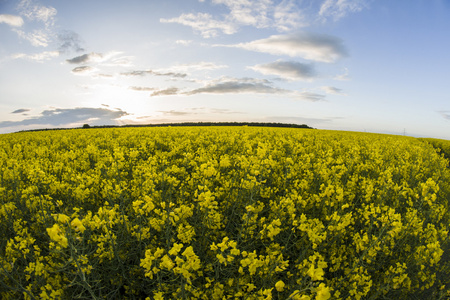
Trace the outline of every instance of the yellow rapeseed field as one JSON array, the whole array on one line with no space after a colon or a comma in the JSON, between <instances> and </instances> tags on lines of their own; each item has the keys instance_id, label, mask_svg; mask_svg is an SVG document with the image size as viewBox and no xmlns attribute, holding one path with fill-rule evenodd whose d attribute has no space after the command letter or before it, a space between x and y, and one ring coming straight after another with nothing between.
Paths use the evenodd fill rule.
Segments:
<instances>
[{"instance_id":1,"label":"yellow rapeseed field","mask_svg":"<svg viewBox=\"0 0 450 300\"><path fill-rule=\"evenodd\" d=\"M449 162L426 141L409 137L285 128L229 127L166 127L162 128L123 128L28 132L0 135L0 299L278 299L316 300L337 299L448 299L450 288L450 258L449 227L450 175Z\"/></svg>"}]
</instances>

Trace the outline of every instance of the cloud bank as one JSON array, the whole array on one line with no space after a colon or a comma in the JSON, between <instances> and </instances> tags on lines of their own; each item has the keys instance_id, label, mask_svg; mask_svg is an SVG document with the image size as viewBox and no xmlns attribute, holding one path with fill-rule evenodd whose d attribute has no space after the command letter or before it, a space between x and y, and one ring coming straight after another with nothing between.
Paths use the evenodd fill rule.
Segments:
<instances>
[{"instance_id":1,"label":"cloud bank","mask_svg":"<svg viewBox=\"0 0 450 300\"><path fill-rule=\"evenodd\" d=\"M61 126L74 124L87 123L87 122L100 125L116 123L116 120L124 116L128 115L128 113L119 109L116 110L112 110L104 108L72 108L70 109L57 109L45 110L38 116L25 119L21 121L6 121L0 122L0 128L25 125L38 125Z\"/></svg>"}]
</instances>

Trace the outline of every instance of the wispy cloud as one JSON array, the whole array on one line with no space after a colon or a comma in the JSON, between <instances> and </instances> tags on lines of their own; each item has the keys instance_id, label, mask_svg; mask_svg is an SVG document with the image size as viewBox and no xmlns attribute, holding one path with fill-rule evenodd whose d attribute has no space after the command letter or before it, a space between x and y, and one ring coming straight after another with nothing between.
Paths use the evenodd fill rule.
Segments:
<instances>
[{"instance_id":1,"label":"wispy cloud","mask_svg":"<svg viewBox=\"0 0 450 300\"><path fill-rule=\"evenodd\" d=\"M202 62L198 62L186 64L181 64L175 65L169 68L169 70L176 72L185 72L183 73L199 71L211 70L215 70L227 68L229 67L226 65L221 64L217 64L213 62L209 62L201 61Z\"/></svg>"},{"instance_id":2,"label":"wispy cloud","mask_svg":"<svg viewBox=\"0 0 450 300\"><path fill-rule=\"evenodd\" d=\"M349 72L347 68L345 68L343 73L338 75L333 78L333 79L343 81L349 80L350 79Z\"/></svg>"},{"instance_id":3,"label":"wispy cloud","mask_svg":"<svg viewBox=\"0 0 450 300\"><path fill-rule=\"evenodd\" d=\"M324 62L333 62L347 55L347 51L343 44L342 40L330 35L301 32L299 33L284 35L273 35L268 38L232 45L216 45L214 46L234 47L276 55L285 55L293 57L300 57L309 60Z\"/></svg>"},{"instance_id":4,"label":"wispy cloud","mask_svg":"<svg viewBox=\"0 0 450 300\"><path fill-rule=\"evenodd\" d=\"M217 17L207 13L186 13L182 14L178 17L168 19L162 18L159 22L166 23L176 23L190 27L205 38L216 37L219 33L228 34L234 34L243 26L252 26L258 28L274 28L280 31L286 31L300 28L307 25L303 12L294 0L286 0L276 3L270 0L250 1L228 0L211 0L212 4L223 5L228 9L228 13Z\"/></svg>"},{"instance_id":5,"label":"wispy cloud","mask_svg":"<svg viewBox=\"0 0 450 300\"><path fill-rule=\"evenodd\" d=\"M188 45L192 44L193 41L191 40L176 40L176 42L174 43L185 46L190 46Z\"/></svg>"},{"instance_id":6,"label":"wispy cloud","mask_svg":"<svg viewBox=\"0 0 450 300\"><path fill-rule=\"evenodd\" d=\"M30 109L18 109L12 112L10 113L14 114L18 114L23 113L30 111Z\"/></svg>"},{"instance_id":7,"label":"wispy cloud","mask_svg":"<svg viewBox=\"0 0 450 300\"><path fill-rule=\"evenodd\" d=\"M177 116L196 115L200 115L221 114L240 114L241 112L231 110L227 109L215 108L197 107L199 108L187 108L179 110L168 110L158 111L156 112L160 113L165 116Z\"/></svg>"},{"instance_id":8,"label":"wispy cloud","mask_svg":"<svg viewBox=\"0 0 450 300\"><path fill-rule=\"evenodd\" d=\"M179 89L175 87L170 87L170 88L158 90L153 92L150 96L152 97L157 96L162 96L177 95L179 93Z\"/></svg>"},{"instance_id":9,"label":"wispy cloud","mask_svg":"<svg viewBox=\"0 0 450 300\"><path fill-rule=\"evenodd\" d=\"M325 100L325 95L320 94L306 91L294 91L293 93L292 91L290 96L295 99L302 100L304 100L314 102L321 101Z\"/></svg>"},{"instance_id":10,"label":"wispy cloud","mask_svg":"<svg viewBox=\"0 0 450 300\"><path fill-rule=\"evenodd\" d=\"M269 116L264 119L265 122L276 122L287 123L302 124L306 124L310 126L316 126L325 123L327 123L340 118L333 117L315 118L299 116Z\"/></svg>"},{"instance_id":11,"label":"wispy cloud","mask_svg":"<svg viewBox=\"0 0 450 300\"><path fill-rule=\"evenodd\" d=\"M112 78L116 76L105 72L101 72L102 67L107 66L126 66L130 65L130 61L129 57L123 57L115 58L116 56L121 54L123 52L115 51L111 51L106 53L98 53L94 52L88 53L65 60L68 64L81 65L83 66L75 67L71 72L76 75L90 75L93 77Z\"/></svg>"},{"instance_id":12,"label":"wispy cloud","mask_svg":"<svg viewBox=\"0 0 450 300\"><path fill-rule=\"evenodd\" d=\"M346 96L347 94L342 91L344 90L335 87L329 86L322 86L321 89L326 92L325 93L329 94L340 95Z\"/></svg>"},{"instance_id":13,"label":"wispy cloud","mask_svg":"<svg viewBox=\"0 0 450 300\"><path fill-rule=\"evenodd\" d=\"M45 110L39 116L28 118L21 121L6 121L0 122L0 128L16 126L35 125L58 126L73 126L73 124L79 124L88 123L101 125L108 124L115 124L118 119L129 114L126 112L119 109L114 110L103 108L79 108L61 109L55 108L57 109Z\"/></svg>"},{"instance_id":14,"label":"wispy cloud","mask_svg":"<svg viewBox=\"0 0 450 300\"><path fill-rule=\"evenodd\" d=\"M74 74L79 75L89 75L96 71L97 71L97 69L93 67L89 66L79 66L81 67L76 67L70 71Z\"/></svg>"},{"instance_id":15,"label":"wispy cloud","mask_svg":"<svg viewBox=\"0 0 450 300\"><path fill-rule=\"evenodd\" d=\"M237 30L236 26L228 22L224 21L215 20L210 14L206 13L199 13L195 14L191 13L186 13L188 14L183 14L178 17L167 19L161 17L160 22L165 23L178 23L183 25L193 27L194 31L198 32L205 38L209 38L217 36L220 31L226 34L234 34Z\"/></svg>"},{"instance_id":16,"label":"wispy cloud","mask_svg":"<svg viewBox=\"0 0 450 300\"><path fill-rule=\"evenodd\" d=\"M112 58L108 61L104 63L102 63L102 65L107 66L115 66L130 67L134 64L132 62L134 58L133 56L119 56L121 57ZM116 52L119 54L120 54L120 52Z\"/></svg>"},{"instance_id":17,"label":"wispy cloud","mask_svg":"<svg viewBox=\"0 0 450 300\"><path fill-rule=\"evenodd\" d=\"M37 47L47 47L49 44L51 39L51 35L48 31L40 29L36 29L31 32L26 32L22 30L17 29L13 29L13 31L17 33L19 37L28 41L34 46Z\"/></svg>"},{"instance_id":18,"label":"wispy cloud","mask_svg":"<svg viewBox=\"0 0 450 300\"><path fill-rule=\"evenodd\" d=\"M298 1L290 0L284 0L279 3L274 9L273 15L274 19L274 27L279 31L289 31L303 27L309 26L309 21L307 20L306 13L303 13L303 10L298 7Z\"/></svg>"},{"instance_id":19,"label":"wispy cloud","mask_svg":"<svg viewBox=\"0 0 450 300\"><path fill-rule=\"evenodd\" d=\"M144 76L150 74L154 73L153 72L152 70L132 70L134 71L129 71L120 73L120 75L125 76Z\"/></svg>"},{"instance_id":20,"label":"wispy cloud","mask_svg":"<svg viewBox=\"0 0 450 300\"><path fill-rule=\"evenodd\" d=\"M450 111L440 111L439 114L440 112L441 116L447 120L450 120Z\"/></svg>"},{"instance_id":21,"label":"wispy cloud","mask_svg":"<svg viewBox=\"0 0 450 300\"><path fill-rule=\"evenodd\" d=\"M352 13L359 12L368 6L367 1L363 0L325 0L320 8L319 15L320 17L325 18L331 17L335 20L338 20L346 16L347 14Z\"/></svg>"},{"instance_id":22,"label":"wispy cloud","mask_svg":"<svg viewBox=\"0 0 450 300\"><path fill-rule=\"evenodd\" d=\"M14 59L24 59L33 61L38 62L43 62L59 56L59 52L57 51L46 51L39 53L35 54L31 54L17 53L10 56Z\"/></svg>"},{"instance_id":23,"label":"wispy cloud","mask_svg":"<svg viewBox=\"0 0 450 300\"><path fill-rule=\"evenodd\" d=\"M67 59L66 62L70 64L83 64L93 62L99 62L103 60L104 59L104 55L102 53L98 53L93 52L85 54L75 57L71 59Z\"/></svg>"},{"instance_id":24,"label":"wispy cloud","mask_svg":"<svg viewBox=\"0 0 450 300\"><path fill-rule=\"evenodd\" d=\"M120 73L120 75L125 76L143 76L147 75L162 76L166 76L178 78L183 78L187 76L187 74L183 73L158 71L152 70L132 70L134 71L129 71Z\"/></svg>"},{"instance_id":25,"label":"wispy cloud","mask_svg":"<svg viewBox=\"0 0 450 300\"><path fill-rule=\"evenodd\" d=\"M130 86L129 89L136 91L154 91L155 89L156 88L148 87L134 86Z\"/></svg>"},{"instance_id":26,"label":"wispy cloud","mask_svg":"<svg viewBox=\"0 0 450 300\"><path fill-rule=\"evenodd\" d=\"M193 113L188 111L180 110L168 110L164 111L158 111L156 112L160 113L165 116L177 116L192 115Z\"/></svg>"},{"instance_id":27,"label":"wispy cloud","mask_svg":"<svg viewBox=\"0 0 450 300\"><path fill-rule=\"evenodd\" d=\"M19 16L12 15L6 14L0 14L0 23L4 23L14 27L19 27L23 26L24 22L22 18Z\"/></svg>"},{"instance_id":28,"label":"wispy cloud","mask_svg":"<svg viewBox=\"0 0 450 300\"><path fill-rule=\"evenodd\" d=\"M148 87L130 87L131 89L139 91L152 91L151 97L159 96L178 95L193 96L191 95L208 94L222 95L229 94L261 94L282 95L296 100L319 101L326 99L324 95L302 90L304 91L291 90L279 88L274 86L271 81L265 79L247 78L237 78L224 77L217 79L208 81L204 81L204 86L197 88L188 90L175 87L171 87L164 89L159 89Z\"/></svg>"},{"instance_id":29,"label":"wispy cloud","mask_svg":"<svg viewBox=\"0 0 450 300\"><path fill-rule=\"evenodd\" d=\"M54 7L48 6L44 6L32 0L23 0L17 5L21 15L25 16L28 19L32 21L39 21L44 23L46 27L54 26L55 18L57 11Z\"/></svg>"},{"instance_id":30,"label":"wispy cloud","mask_svg":"<svg viewBox=\"0 0 450 300\"><path fill-rule=\"evenodd\" d=\"M59 44L59 51L64 53L73 51L77 52L81 52L85 50L84 49L81 45L81 37L75 32L68 30L64 30L57 35L57 37Z\"/></svg>"},{"instance_id":31,"label":"wispy cloud","mask_svg":"<svg viewBox=\"0 0 450 300\"><path fill-rule=\"evenodd\" d=\"M49 6L44 6L32 0L21 0L17 6L20 15L24 17L27 20L33 22L37 22L34 27L33 31L29 32L18 28L14 28L13 31L17 33L19 37L28 41L35 47L47 47L52 39L54 34L53 29L57 12L56 8ZM12 20L8 19L17 25L22 25L24 21L22 17L17 17ZM15 26L18 27L22 26Z\"/></svg>"},{"instance_id":32,"label":"wispy cloud","mask_svg":"<svg viewBox=\"0 0 450 300\"><path fill-rule=\"evenodd\" d=\"M271 21L269 15L268 17L269 12L272 8L272 1L269 0L251 1L219 0L213 0L213 3L218 4L222 4L226 6L230 11L226 18L226 19L235 24L239 24L252 26L260 28L268 27Z\"/></svg>"},{"instance_id":33,"label":"wispy cloud","mask_svg":"<svg viewBox=\"0 0 450 300\"><path fill-rule=\"evenodd\" d=\"M221 82L212 83L200 88L192 90L186 93L187 95L204 94L233 94L248 93L267 94L282 93L286 93L289 91L271 86L269 81L257 81L252 79L246 78L242 79L229 79L225 81Z\"/></svg>"},{"instance_id":34,"label":"wispy cloud","mask_svg":"<svg viewBox=\"0 0 450 300\"><path fill-rule=\"evenodd\" d=\"M313 65L311 64L305 64L293 61L277 61L271 63L256 65L248 68L256 71L266 75L276 75L282 78L290 80L309 80L313 78L317 75Z\"/></svg>"}]
</instances>

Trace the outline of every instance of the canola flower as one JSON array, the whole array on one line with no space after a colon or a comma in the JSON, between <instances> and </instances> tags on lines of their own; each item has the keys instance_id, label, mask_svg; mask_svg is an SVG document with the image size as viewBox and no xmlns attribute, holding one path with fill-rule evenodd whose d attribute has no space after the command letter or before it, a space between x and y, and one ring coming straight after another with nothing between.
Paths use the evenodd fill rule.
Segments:
<instances>
[{"instance_id":1,"label":"canola flower","mask_svg":"<svg viewBox=\"0 0 450 300\"><path fill-rule=\"evenodd\" d=\"M449 200L450 196L449 141L358 133L280 128L222 127L197 128L133 128L32 132L0 135L0 299L64 299L75 298L122 299L293 299L312 300L343 299L418 298L445 299L450 296Z\"/></svg>"}]
</instances>

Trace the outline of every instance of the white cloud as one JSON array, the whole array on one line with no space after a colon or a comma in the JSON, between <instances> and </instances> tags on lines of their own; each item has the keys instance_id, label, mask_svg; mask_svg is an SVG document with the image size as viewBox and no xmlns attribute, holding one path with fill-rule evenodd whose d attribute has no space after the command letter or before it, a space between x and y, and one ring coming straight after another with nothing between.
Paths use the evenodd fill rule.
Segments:
<instances>
[{"instance_id":1,"label":"white cloud","mask_svg":"<svg viewBox=\"0 0 450 300\"><path fill-rule=\"evenodd\" d=\"M294 0L284 0L276 4L271 0L250 1L248 0L211 0L213 4L226 6L230 12L219 17L206 13L186 13L182 14L178 17L167 19L162 18L159 22L166 23L176 23L191 27L195 31L199 33L205 38L216 37L219 33L230 34L236 33L241 26L252 26L258 28L274 28L280 31L287 31L308 25L302 11Z\"/></svg>"},{"instance_id":2,"label":"white cloud","mask_svg":"<svg viewBox=\"0 0 450 300\"><path fill-rule=\"evenodd\" d=\"M192 27L196 31L200 33L204 38L209 38L217 36L219 31L221 31L226 34L232 34L236 32L236 28L232 23L216 20L214 20L210 14L206 13L199 13L195 14L190 13L184 14L176 18L167 19L161 18L159 22L166 23L177 23L188 26Z\"/></svg>"},{"instance_id":3,"label":"white cloud","mask_svg":"<svg viewBox=\"0 0 450 300\"><path fill-rule=\"evenodd\" d=\"M252 94L259 93L267 94L280 93L285 93L288 91L281 89L262 83L242 82L236 81L229 81L213 84L208 85L204 87L192 90L187 93L188 95L201 94L207 93L208 94L233 94L248 93Z\"/></svg>"},{"instance_id":4,"label":"white cloud","mask_svg":"<svg viewBox=\"0 0 450 300\"><path fill-rule=\"evenodd\" d=\"M94 72L99 71L95 68L90 66L80 66L80 67L73 68L71 72L76 75L81 75L85 76L90 75Z\"/></svg>"},{"instance_id":5,"label":"white cloud","mask_svg":"<svg viewBox=\"0 0 450 300\"><path fill-rule=\"evenodd\" d=\"M163 115L168 116L176 116L191 115L195 115L216 114L240 114L241 112L229 110L229 109L212 108L200 107L197 107L193 108L188 108L177 110L173 110L157 111Z\"/></svg>"},{"instance_id":6,"label":"white cloud","mask_svg":"<svg viewBox=\"0 0 450 300\"><path fill-rule=\"evenodd\" d=\"M85 51L84 50L81 45L81 37L75 32L68 30L64 30L57 35L57 38L60 45L59 46L59 51L62 52L68 52L72 51L79 52Z\"/></svg>"},{"instance_id":7,"label":"white cloud","mask_svg":"<svg viewBox=\"0 0 450 300\"><path fill-rule=\"evenodd\" d=\"M187 46L191 44L192 42L192 40L177 40L175 43L180 45Z\"/></svg>"},{"instance_id":8,"label":"white cloud","mask_svg":"<svg viewBox=\"0 0 450 300\"><path fill-rule=\"evenodd\" d=\"M321 94L314 93L305 91L298 91L292 93L292 97L301 100L305 100L314 102L319 101L321 101L325 99L325 96Z\"/></svg>"},{"instance_id":9,"label":"white cloud","mask_svg":"<svg viewBox=\"0 0 450 300\"><path fill-rule=\"evenodd\" d=\"M274 24L278 31L287 31L298 28L307 26L309 25L305 17L300 9L296 5L295 1L289 0L285 0L275 7L273 15L274 19Z\"/></svg>"},{"instance_id":10,"label":"white cloud","mask_svg":"<svg viewBox=\"0 0 450 300\"><path fill-rule=\"evenodd\" d=\"M98 63L105 62L111 59L115 56L122 54L122 52L116 51L110 51L112 52L102 53L97 53L93 52L78 56L71 59L67 59L66 62L72 64Z\"/></svg>"},{"instance_id":11,"label":"white cloud","mask_svg":"<svg viewBox=\"0 0 450 300\"><path fill-rule=\"evenodd\" d=\"M12 112L10 113L14 114L18 114L20 113L22 114L30 111L30 109L18 109Z\"/></svg>"},{"instance_id":12,"label":"white cloud","mask_svg":"<svg viewBox=\"0 0 450 300\"><path fill-rule=\"evenodd\" d=\"M28 33L21 30L16 29L12 29L19 35L19 37L28 41L34 46L37 47L47 47L51 39L49 33L44 30L33 30L32 32L28 32Z\"/></svg>"},{"instance_id":13,"label":"white cloud","mask_svg":"<svg viewBox=\"0 0 450 300\"><path fill-rule=\"evenodd\" d=\"M48 6L48 7L38 4L31 0L23 0L19 3L18 8L21 14L30 20L35 21L40 21L44 23L47 27L54 26L55 17L58 11L54 7Z\"/></svg>"},{"instance_id":14,"label":"white cloud","mask_svg":"<svg viewBox=\"0 0 450 300\"><path fill-rule=\"evenodd\" d=\"M120 75L125 76L143 76L147 75L162 76L167 76L177 78L183 78L187 76L187 74L183 73L169 72L166 70L131 70L133 71L129 71L120 73Z\"/></svg>"},{"instance_id":15,"label":"white cloud","mask_svg":"<svg viewBox=\"0 0 450 300\"><path fill-rule=\"evenodd\" d=\"M364 0L325 0L321 6L319 12L319 16L324 18L331 17L335 20L340 19L344 17L349 13L353 13L361 11L363 8L367 7L367 2Z\"/></svg>"},{"instance_id":16,"label":"white cloud","mask_svg":"<svg viewBox=\"0 0 450 300\"><path fill-rule=\"evenodd\" d=\"M19 53L12 55L12 58L15 59L25 59L34 61L38 62L42 62L59 56L59 52L57 51L47 51L39 53L28 55L23 53Z\"/></svg>"},{"instance_id":17,"label":"white cloud","mask_svg":"<svg viewBox=\"0 0 450 300\"><path fill-rule=\"evenodd\" d=\"M322 86L321 88L324 92L328 94L341 95L345 96L348 95L344 93L343 90L335 87L329 86Z\"/></svg>"},{"instance_id":18,"label":"white cloud","mask_svg":"<svg viewBox=\"0 0 450 300\"><path fill-rule=\"evenodd\" d=\"M34 30L30 32L14 28L13 31L17 33L19 37L28 41L35 47L47 47L54 36L53 28L57 11L56 9L50 6L48 7L37 4L32 0L21 0L17 7L20 14L30 21L42 22L44 26L40 25L34 24ZM14 27L20 27L24 22L21 17L11 16L16 18L11 19L11 17L7 18L17 26Z\"/></svg>"},{"instance_id":19,"label":"white cloud","mask_svg":"<svg viewBox=\"0 0 450 300\"><path fill-rule=\"evenodd\" d=\"M152 87L147 87L135 86L130 86L129 89L136 91L153 91L156 89Z\"/></svg>"},{"instance_id":20,"label":"white cloud","mask_svg":"<svg viewBox=\"0 0 450 300\"><path fill-rule=\"evenodd\" d=\"M450 120L450 111L440 111L439 114L440 112L441 116L447 120Z\"/></svg>"},{"instance_id":21,"label":"white cloud","mask_svg":"<svg viewBox=\"0 0 450 300\"><path fill-rule=\"evenodd\" d=\"M226 18L230 23L234 23L244 25L248 25L253 26L259 28L264 28L269 26L271 22L269 17L269 13L272 7L272 1L270 0L249 1L235 0L212 0L213 3L218 4L222 4L228 7L230 12Z\"/></svg>"},{"instance_id":22,"label":"white cloud","mask_svg":"<svg viewBox=\"0 0 450 300\"><path fill-rule=\"evenodd\" d=\"M342 41L338 38L330 35L306 33L300 33L285 35L273 35L268 38L257 40L250 42L233 45L214 45L216 46L233 47L242 48L248 50L272 54L275 55L285 55L293 57L300 57L305 59L323 62L333 62L347 55L347 52Z\"/></svg>"},{"instance_id":23,"label":"white cloud","mask_svg":"<svg viewBox=\"0 0 450 300\"><path fill-rule=\"evenodd\" d=\"M14 27L21 27L24 23L23 19L19 16L10 15L6 14L0 14L0 23L4 23Z\"/></svg>"},{"instance_id":24,"label":"white cloud","mask_svg":"<svg viewBox=\"0 0 450 300\"><path fill-rule=\"evenodd\" d=\"M71 64L80 64L99 61L103 59L103 54L99 53L91 52L91 53L80 55L82 56L78 56L71 59L68 59L65 61Z\"/></svg>"},{"instance_id":25,"label":"white cloud","mask_svg":"<svg viewBox=\"0 0 450 300\"><path fill-rule=\"evenodd\" d=\"M168 69L174 72L191 72L195 71L214 70L228 68L228 66L226 65L219 65L212 62L205 62L203 61L194 63L186 64L182 64L174 65Z\"/></svg>"},{"instance_id":26,"label":"white cloud","mask_svg":"<svg viewBox=\"0 0 450 300\"><path fill-rule=\"evenodd\" d=\"M149 96L153 97L156 96L160 96L177 95L179 93L179 89L175 87L171 87L169 88L155 91Z\"/></svg>"},{"instance_id":27,"label":"white cloud","mask_svg":"<svg viewBox=\"0 0 450 300\"><path fill-rule=\"evenodd\" d=\"M349 80L350 79L349 74L349 72L347 68L344 68L344 73L338 75L333 78L333 79L343 81Z\"/></svg>"},{"instance_id":28,"label":"white cloud","mask_svg":"<svg viewBox=\"0 0 450 300\"><path fill-rule=\"evenodd\" d=\"M277 61L272 63L256 65L249 68L266 75L276 75L286 79L293 80L308 80L313 78L317 75L312 64L305 64L297 62L291 61Z\"/></svg>"},{"instance_id":29,"label":"white cloud","mask_svg":"<svg viewBox=\"0 0 450 300\"><path fill-rule=\"evenodd\" d=\"M106 54L106 61L101 65L108 66L116 66L129 67L133 66L133 64L134 56L123 56L115 58L112 58L116 55L121 54L121 52L112 52L109 57Z\"/></svg>"}]
</instances>

